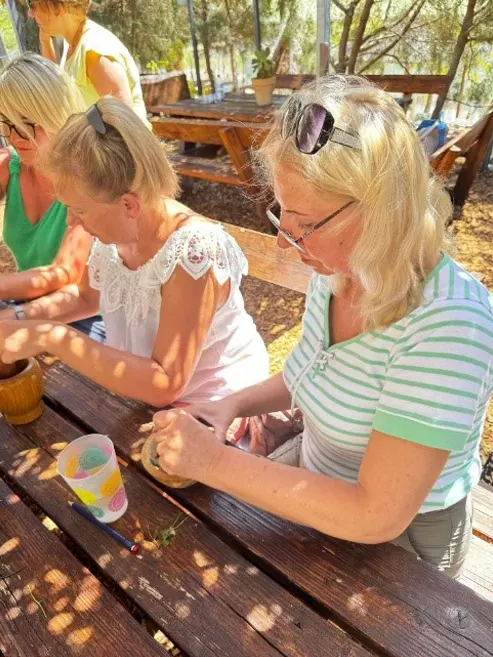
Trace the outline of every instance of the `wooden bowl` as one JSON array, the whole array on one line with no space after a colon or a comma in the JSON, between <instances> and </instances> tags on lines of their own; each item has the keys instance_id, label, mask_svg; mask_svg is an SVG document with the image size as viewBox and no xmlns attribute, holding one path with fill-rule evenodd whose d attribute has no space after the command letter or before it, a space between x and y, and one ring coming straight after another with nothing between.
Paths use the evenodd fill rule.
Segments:
<instances>
[{"instance_id":1,"label":"wooden bowl","mask_svg":"<svg viewBox=\"0 0 493 657\"><path fill-rule=\"evenodd\" d=\"M14 425L25 424L35 420L44 412L44 405L42 397L44 387L42 370L35 357L28 360L18 361L15 374L11 377L0 380L0 411L8 423Z\"/></svg>"},{"instance_id":2,"label":"wooden bowl","mask_svg":"<svg viewBox=\"0 0 493 657\"><path fill-rule=\"evenodd\" d=\"M157 463L158 457L156 449L156 444L153 436L151 434L147 439L143 446L141 454L141 461L144 467L149 474L158 481L166 486L173 488L186 488L196 483L196 481L169 474L162 470Z\"/></svg>"}]
</instances>

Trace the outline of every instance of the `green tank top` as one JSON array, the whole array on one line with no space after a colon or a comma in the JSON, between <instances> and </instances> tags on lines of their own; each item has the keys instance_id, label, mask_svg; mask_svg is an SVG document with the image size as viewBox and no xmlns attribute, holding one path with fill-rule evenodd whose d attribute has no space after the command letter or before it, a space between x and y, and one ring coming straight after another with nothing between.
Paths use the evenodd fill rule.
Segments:
<instances>
[{"instance_id":1,"label":"green tank top","mask_svg":"<svg viewBox=\"0 0 493 657\"><path fill-rule=\"evenodd\" d=\"M7 189L3 231L3 240L13 254L19 271L50 265L54 261L67 228L67 208L56 199L36 224L32 224L26 216L21 193L20 182L21 161L15 150L11 148L11 158L9 164L9 171L10 177Z\"/></svg>"}]
</instances>

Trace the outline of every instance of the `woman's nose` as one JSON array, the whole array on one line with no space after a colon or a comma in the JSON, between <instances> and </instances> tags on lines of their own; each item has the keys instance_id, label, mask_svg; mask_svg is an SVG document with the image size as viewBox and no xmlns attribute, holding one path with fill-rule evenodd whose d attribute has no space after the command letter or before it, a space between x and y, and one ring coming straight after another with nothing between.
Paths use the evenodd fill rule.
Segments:
<instances>
[{"instance_id":1,"label":"woman's nose","mask_svg":"<svg viewBox=\"0 0 493 657\"><path fill-rule=\"evenodd\" d=\"M277 238L277 246L282 249L286 249L294 247L293 246L293 244L284 237L282 233L278 233Z\"/></svg>"}]
</instances>

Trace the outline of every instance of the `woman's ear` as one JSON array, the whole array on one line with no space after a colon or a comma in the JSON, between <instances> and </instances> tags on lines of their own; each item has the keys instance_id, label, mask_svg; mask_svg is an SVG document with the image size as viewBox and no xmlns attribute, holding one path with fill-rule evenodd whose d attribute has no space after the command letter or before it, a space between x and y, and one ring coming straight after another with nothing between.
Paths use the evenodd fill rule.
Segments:
<instances>
[{"instance_id":1,"label":"woman's ear","mask_svg":"<svg viewBox=\"0 0 493 657\"><path fill-rule=\"evenodd\" d=\"M141 200L139 196L133 193L127 193L122 196L122 201L127 212L129 216L133 218L137 218L141 213L142 208L142 204Z\"/></svg>"}]
</instances>

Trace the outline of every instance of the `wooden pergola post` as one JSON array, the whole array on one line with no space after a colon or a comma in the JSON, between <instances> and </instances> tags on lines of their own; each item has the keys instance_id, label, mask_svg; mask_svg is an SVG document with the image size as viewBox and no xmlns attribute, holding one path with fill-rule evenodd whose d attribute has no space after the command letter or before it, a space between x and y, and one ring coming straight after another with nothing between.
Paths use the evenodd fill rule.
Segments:
<instances>
[{"instance_id":1,"label":"wooden pergola post","mask_svg":"<svg viewBox=\"0 0 493 657\"><path fill-rule=\"evenodd\" d=\"M317 42L316 57L317 55L316 66L317 76L323 76L329 71L330 53L330 0L317 0Z\"/></svg>"}]
</instances>

